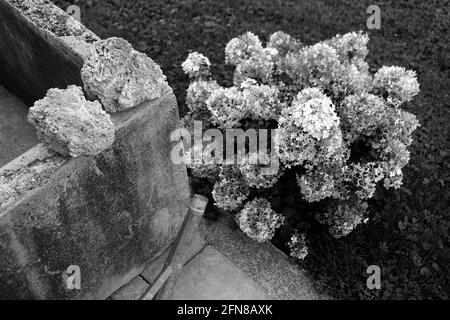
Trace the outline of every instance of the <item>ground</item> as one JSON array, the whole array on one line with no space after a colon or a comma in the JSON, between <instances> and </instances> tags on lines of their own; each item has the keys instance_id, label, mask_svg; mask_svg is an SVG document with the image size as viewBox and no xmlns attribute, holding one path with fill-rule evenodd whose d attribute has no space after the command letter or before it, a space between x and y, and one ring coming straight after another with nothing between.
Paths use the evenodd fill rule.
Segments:
<instances>
[{"instance_id":1,"label":"ground","mask_svg":"<svg viewBox=\"0 0 450 320\"><path fill-rule=\"evenodd\" d=\"M367 30L366 23L368 16L366 9L374 1L345 0L341 1L325 0L240 0L161 0L157 1L137 0L133 1L121 0L74 1L81 6L81 21L101 37L120 36L130 41L136 49L145 52L161 66L175 92L181 112L185 111L184 98L188 80L179 67L190 51L197 51L209 57L213 65L213 73L222 84L231 84L232 69L224 64L224 46L232 38L250 30L265 40L275 31L282 30L310 44L353 30L366 30L370 36L368 60L373 71L384 65L399 65L417 72L422 93L404 108L417 115L422 127L415 131L410 163L404 170L405 176L404 185L400 190L390 191L374 203L376 213L370 223L360 228L344 239L334 240L324 234L311 235L309 257L300 265L311 272L322 290L335 297L356 299L421 298L449 298L450 294L450 186L450 36L450 3L446 0L424 1L416 0L388 0L377 3L381 9L381 30ZM382 272L382 290L370 291L366 288L366 267L373 264L380 265ZM66 9L73 1L56 0L57 4Z\"/></svg>"},{"instance_id":2,"label":"ground","mask_svg":"<svg viewBox=\"0 0 450 320\"><path fill-rule=\"evenodd\" d=\"M157 300L270 300L306 300L331 299L328 295L318 293L313 281L305 275L295 262L269 243L261 244L254 241L241 232L235 224L232 215L225 215L212 222L206 219L201 219L200 224L192 223L185 237L180 242L171 264L173 272L154 297ZM116 300L137 300L146 292L156 292L158 278L169 253L169 248L150 262L143 272L112 295L109 299Z\"/></svg>"}]
</instances>

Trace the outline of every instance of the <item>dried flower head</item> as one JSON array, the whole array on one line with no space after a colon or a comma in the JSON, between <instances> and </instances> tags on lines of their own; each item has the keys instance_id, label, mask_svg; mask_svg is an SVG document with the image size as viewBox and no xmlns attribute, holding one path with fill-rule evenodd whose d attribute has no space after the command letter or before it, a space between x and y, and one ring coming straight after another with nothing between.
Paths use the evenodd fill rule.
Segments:
<instances>
[{"instance_id":1,"label":"dried flower head","mask_svg":"<svg viewBox=\"0 0 450 320\"><path fill-rule=\"evenodd\" d=\"M246 203L246 204L241 211L236 215L236 220L241 230L247 234L251 238L259 242L263 242L272 239L275 233L275 230L281 226L284 222L284 217L281 215L276 213L271 207L269 202L263 198L256 198Z\"/></svg>"},{"instance_id":2,"label":"dried flower head","mask_svg":"<svg viewBox=\"0 0 450 320\"><path fill-rule=\"evenodd\" d=\"M186 60L181 65L184 72L191 78L195 79L208 77L210 74L210 62L208 58L201 54L197 52L193 52L188 55Z\"/></svg>"}]
</instances>

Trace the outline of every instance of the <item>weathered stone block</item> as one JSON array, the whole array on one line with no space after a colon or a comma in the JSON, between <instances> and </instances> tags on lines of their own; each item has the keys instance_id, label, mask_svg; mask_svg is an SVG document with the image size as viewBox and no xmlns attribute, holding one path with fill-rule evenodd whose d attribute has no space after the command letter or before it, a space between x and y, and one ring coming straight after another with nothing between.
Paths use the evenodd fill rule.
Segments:
<instances>
[{"instance_id":1,"label":"weathered stone block","mask_svg":"<svg viewBox=\"0 0 450 320\"><path fill-rule=\"evenodd\" d=\"M150 284L144 280L141 276L137 276L132 280L117 291L108 299L113 300L139 300L140 298L146 291L149 288Z\"/></svg>"},{"instance_id":2,"label":"weathered stone block","mask_svg":"<svg viewBox=\"0 0 450 320\"><path fill-rule=\"evenodd\" d=\"M84 63L81 73L82 78L86 92L93 98L100 100L107 112L115 112L127 109L135 106L145 101L155 99L161 96L162 91L167 87L166 78L163 74L160 68L154 61L144 54L133 49L131 45L126 40L119 38L111 38L99 41L94 44L94 52Z\"/></svg>"},{"instance_id":3,"label":"weathered stone block","mask_svg":"<svg viewBox=\"0 0 450 320\"><path fill-rule=\"evenodd\" d=\"M123 105L133 107L110 115L114 127L115 141L109 148L96 155L70 158L54 153L40 144L0 169L0 299L104 299L142 272L147 263L167 249L177 233L187 210L189 192L186 168L172 164L170 134L179 123L178 110L173 92L156 72L149 75L142 72L155 67L136 53L133 61L145 65L141 71L133 69L138 83L126 88L120 86ZM9 84L21 98L32 103L43 98L49 88L66 88L70 85L82 86L80 71L98 38L47 0L0 0L0 82ZM69 290L65 278L67 268L72 265L80 266L81 275L81 290ZM150 83L140 83L144 76L146 80L155 78L143 95L132 91ZM161 89L146 92L149 87ZM87 110L91 103L83 101ZM66 130L58 127L59 132Z\"/></svg>"},{"instance_id":4,"label":"weathered stone block","mask_svg":"<svg viewBox=\"0 0 450 320\"><path fill-rule=\"evenodd\" d=\"M102 108L101 104L97 101L87 101L81 88L73 85L65 89L50 89L45 98L37 101L29 110L28 119L36 128L39 139L47 146L51 149L58 152L63 155L75 157L83 155L96 155L110 147L114 140L114 126L109 116Z\"/></svg>"},{"instance_id":5,"label":"weathered stone block","mask_svg":"<svg viewBox=\"0 0 450 320\"><path fill-rule=\"evenodd\" d=\"M94 52L94 47L93 43L90 43L78 36L62 36L58 38L64 42L67 46L73 49L77 54L83 58L83 61L89 58Z\"/></svg>"},{"instance_id":6,"label":"weathered stone block","mask_svg":"<svg viewBox=\"0 0 450 320\"><path fill-rule=\"evenodd\" d=\"M83 63L83 57L79 51L73 49L62 37L74 37L87 44L97 41L98 37L48 0L0 0L0 82L12 93L18 96L31 106L35 101L44 97L49 88L64 88L72 84L82 86L80 73Z\"/></svg>"},{"instance_id":7,"label":"weathered stone block","mask_svg":"<svg viewBox=\"0 0 450 320\"><path fill-rule=\"evenodd\" d=\"M262 300L266 300L270 298L261 287L241 270L236 265L220 252L212 246L208 246L184 267L180 273L172 275L166 283L159 295L159 299L164 300Z\"/></svg>"},{"instance_id":8,"label":"weathered stone block","mask_svg":"<svg viewBox=\"0 0 450 320\"><path fill-rule=\"evenodd\" d=\"M173 164L170 157L171 144L170 133L178 124L178 112L175 97L169 89L160 98L112 116L116 138L112 147L96 156L67 159L51 153L40 159L37 155L16 165L12 163L0 171L0 178L29 169L45 160L58 163L52 176L36 171L34 178L37 182L18 194L10 193L16 199L0 211L0 298L81 299L104 299L142 272L148 262L167 247L176 235L187 210L189 192L186 169ZM62 274L72 264L81 268L81 290L68 290ZM40 146L42 152L47 152Z\"/></svg>"},{"instance_id":9,"label":"weathered stone block","mask_svg":"<svg viewBox=\"0 0 450 320\"><path fill-rule=\"evenodd\" d=\"M30 21L36 26L42 29L47 30L58 37L65 36L77 36L89 41L94 41L99 40L99 37L85 27L79 22L48 0L6 0L16 8Z\"/></svg>"}]
</instances>

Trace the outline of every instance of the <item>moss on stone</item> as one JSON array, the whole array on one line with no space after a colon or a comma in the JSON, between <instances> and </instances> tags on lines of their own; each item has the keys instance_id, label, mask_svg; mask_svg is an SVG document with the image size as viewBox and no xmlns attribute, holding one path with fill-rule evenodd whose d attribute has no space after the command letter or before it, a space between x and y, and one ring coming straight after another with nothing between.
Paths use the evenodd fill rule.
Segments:
<instances>
[{"instance_id":1,"label":"moss on stone","mask_svg":"<svg viewBox=\"0 0 450 320\"><path fill-rule=\"evenodd\" d=\"M16 170L6 170L0 173L0 215L10 208L23 195L31 190L43 185L58 169L69 160L66 158L55 155L52 155L44 159L37 159L26 166Z\"/></svg>"},{"instance_id":2,"label":"moss on stone","mask_svg":"<svg viewBox=\"0 0 450 320\"><path fill-rule=\"evenodd\" d=\"M65 12L56 6L51 1L45 0L7 0L16 8L28 19L36 25L53 33L58 37L65 36L79 36L88 43L96 41L99 39L96 35L87 29L80 23L71 17Z\"/></svg>"}]
</instances>

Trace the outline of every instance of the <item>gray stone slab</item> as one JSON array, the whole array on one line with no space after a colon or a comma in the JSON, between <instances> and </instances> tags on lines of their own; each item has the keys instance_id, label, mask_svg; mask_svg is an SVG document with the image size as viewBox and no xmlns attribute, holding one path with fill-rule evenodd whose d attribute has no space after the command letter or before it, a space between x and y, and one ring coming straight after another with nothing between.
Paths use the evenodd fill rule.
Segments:
<instances>
[{"instance_id":1,"label":"gray stone slab","mask_svg":"<svg viewBox=\"0 0 450 320\"><path fill-rule=\"evenodd\" d=\"M28 162L18 158L23 167L13 164L7 165L11 170L0 170L0 198L7 196L8 207L0 207L0 298L20 295L26 285L33 297L40 299L105 299L142 272L148 263L173 241L186 213L189 200L189 190L185 167L173 164L170 157L172 144L167 138L175 128L179 120L175 97L169 90L161 99L151 101L112 116L116 131L116 138L112 147L98 156L73 158L61 164L57 155L48 159ZM79 265L81 272L81 290L68 290L62 276L70 265Z\"/></svg>"},{"instance_id":2,"label":"gray stone slab","mask_svg":"<svg viewBox=\"0 0 450 320\"><path fill-rule=\"evenodd\" d=\"M132 280L112 295L109 299L114 300L138 300L143 295L150 285L149 283L144 280L141 276L137 276Z\"/></svg>"},{"instance_id":3,"label":"gray stone slab","mask_svg":"<svg viewBox=\"0 0 450 320\"><path fill-rule=\"evenodd\" d=\"M235 224L231 215L222 217L217 221L212 221L204 220L200 226L200 231L208 243L224 254L228 258L239 268L248 275L266 291L269 296L275 299L290 300L298 300L329 299L329 297L319 294L315 289L313 283L293 260L269 243L262 244L252 240L243 233Z\"/></svg>"},{"instance_id":4,"label":"gray stone slab","mask_svg":"<svg viewBox=\"0 0 450 320\"><path fill-rule=\"evenodd\" d=\"M170 250L171 246L170 246L149 263L140 275L143 279L150 284L153 284L157 277L160 273L161 272L166 259Z\"/></svg>"},{"instance_id":5,"label":"gray stone slab","mask_svg":"<svg viewBox=\"0 0 450 320\"><path fill-rule=\"evenodd\" d=\"M11 94L0 84L0 167L6 164L39 143L35 130L32 125L28 123L27 118L28 108L18 98Z\"/></svg>"},{"instance_id":6,"label":"gray stone slab","mask_svg":"<svg viewBox=\"0 0 450 320\"><path fill-rule=\"evenodd\" d=\"M191 300L235 300L239 299L246 300L264 300L269 298L261 287L241 270L237 266L221 253L211 246L207 246L184 267L181 272L171 277L163 288L158 297L160 300L182 300L186 299Z\"/></svg>"},{"instance_id":7,"label":"gray stone slab","mask_svg":"<svg viewBox=\"0 0 450 320\"><path fill-rule=\"evenodd\" d=\"M0 77L3 85L11 92L19 96L30 105L35 101L44 97L49 88L65 88L72 83L82 87L80 72L83 62L81 57L58 38L59 32L64 35L74 35L66 26L70 16L62 10L58 8L49 1L23 0L0 0ZM75 34L83 33L84 30L79 30Z\"/></svg>"},{"instance_id":8,"label":"gray stone slab","mask_svg":"<svg viewBox=\"0 0 450 320\"><path fill-rule=\"evenodd\" d=\"M202 236L199 233L196 227L194 226L193 230L189 233L189 237L179 244L178 255L176 258L176 261L180 261L182 266L188 262L202 250L206 246L206 242ZM160 255L151 262L144 270L141 275L147 282L152 283L154 282L156 278L160 273L165 262L169 252L171 248L171 245Z\"/></svg>"}]
</instances>

